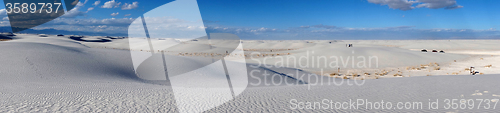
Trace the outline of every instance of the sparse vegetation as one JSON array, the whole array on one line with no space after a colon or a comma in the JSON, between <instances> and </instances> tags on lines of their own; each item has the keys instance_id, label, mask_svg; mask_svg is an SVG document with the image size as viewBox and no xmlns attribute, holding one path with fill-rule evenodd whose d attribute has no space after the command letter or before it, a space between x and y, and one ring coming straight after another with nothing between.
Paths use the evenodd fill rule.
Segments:
<instances>
[{"instance_id":1,"label":"sparse vegetation","mask_svg":"<svg viewBox=\"0 0 500 113\"><path fill-rule=\"evenodd\" d=\"M440 70L440 67L434 67L434 70Z\"/></svg>"},{"instance_id":2,"label":"sparse vegetation","mask_svg":"<svg viewBox=\"0 0 500 113\"><path fill-rule=\"evenodd\" d=\"M491 63L490 65L486 65L485 68L491 68L492 67Z\"/></svg>"},{"instance_id":3,"label":"sparse vegetation","mask_svg":"<svg viewBox=\"0 0 500 113\"><path fill-rule=\"evenodd\" d=\"M380 76L384 76L388 74L388 71L385 71L385 70L381 73L375 73L375 74Z\"/></svg>"}]
</instances>

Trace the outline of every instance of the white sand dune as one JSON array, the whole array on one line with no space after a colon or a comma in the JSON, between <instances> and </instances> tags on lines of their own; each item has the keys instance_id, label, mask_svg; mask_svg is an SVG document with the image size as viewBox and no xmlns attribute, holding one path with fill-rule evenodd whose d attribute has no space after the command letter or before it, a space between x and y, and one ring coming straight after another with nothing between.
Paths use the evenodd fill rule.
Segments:
<instances>
[{"instance_id":1,"label":"white sand dune","mask_svg":"<svg viewBox=\"0 0 500 113\"><path fill-rule=\"evenodd\" d=\"M442 108L438 110L421 109L411 110L396 110L392 109L372 110L361 108L357 110L318 109L302 110L290 110L290 99L296 99L300 101L320 101L324 99L343 101L350 99L367 99L375 101L383 100L395 102L422 101L425 109L429 99L449 99L458 98L473 99L477 98L490 99L498 98L500 91L496 88L499 75L490 75L498 72L499 58L493 54L487 55L422 53L410 49L419 49L424 47L413 45L411 41L346 41L318 41L242 41L247 55L252 52L259 52L263 54L292 53L284 56L299 56L307 55L307 51L316 51L312 56L379 56L379 68L368 68L364 70L394 69L434 62L442 64L442 70L429 72L421 70L411 70L406 73L415 73L439 75L460 70L468 66L473 65L488 75L468 76L436 76L410 77L391 79L366 80L362 86L350 86L345 83L339 86L325 84L333 82L338 83L344 79L311 74L320 72L322 68L314 67L307 68L255 66L257 61L247 57L247 68L249 76L249 88L233 100L206 112L350 112L495 112L495 109L453 110L446 110ZM140 46L136 48L128 48L128 39L114 39L103 37L86 37L81 40L97 40L102 39L113 40L109 42L93 42L77 41L66 36L62 37L51 35L44 37L28 34L16 34L15 40L0 42L0 108L0 112L178 112L172 90L169 86L165 86L165 81L152 81L142 80L137 77L130 57L130 50L135 51L142 49L145 51L149 49L147 45ZM456 41L460 45L453 46L453 39L443 50L455 51L480 49L486 51L497 51L494 45L495 41L476 41L482 47L467 46L466 42ZM173 43L180 43L184 41L173 39L154 39L153 44L158 45ZM216 52L221 51L207 51L196 49L192 51L177 51L173 49L169 57L179 57L179 52L189 53ZM185 42L187 48L197 48L204 45L199 42ZM323 68L324 73L338 71L334 68ZM354 43L354 48L346 48L345 43ZM274 64L278 61L269 58L267 64ZM224 49L225 45L215 44L212 46ZM491 68L481 67L481 65L493 64ZM434 46L425 46L426 49L433 49ZM440 44L435 44L436 49L440 49ZM215 98L221 95L207 95ZM263 71L270 74L263 76ZM483 94L478 96L476 90ZM197 58L202 56L190 55ZM463 70L462 75L468 73ZM263 61L262 57L256 59ZM398 45L396 47L386 45Z\"/></svg>"}]
</instances>

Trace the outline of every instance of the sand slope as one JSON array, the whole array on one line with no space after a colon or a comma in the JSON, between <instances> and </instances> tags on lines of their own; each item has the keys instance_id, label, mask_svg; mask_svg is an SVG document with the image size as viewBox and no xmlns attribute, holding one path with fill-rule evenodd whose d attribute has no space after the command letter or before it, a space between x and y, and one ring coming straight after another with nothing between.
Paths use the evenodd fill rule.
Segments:
<instances>
[{"instance_id":1,"label":"sand slope","mask_svg":"<svg viewBox=\"0 0 500 113\"><path fill-rule=\"evenodd\" d=\"M477 108L471 110L467 109L445 109L444 99L499 99L500 97L494 96L500 94L500 90L495 87L499 84L495 81L500 78L500 75L485 75L481 76L444 76L416 77L392 79L367 80L365 84L360 86L355 85L350 86L345 83L339 86L332 85L328 86L326 85L313 87L309 90L307 86L277 87L249 88L244 93L234 100L223 105L213 109L207 112L244 112L248 111L257 112L497 112L500 105L495 109L477 109ZM295 107L290 102L291 99L296 99L303 102L322 102L323 99L327 99L342 102L359 99L367 99L372 102L379 102L383 100L386 102L392 102L395 109L368 109L364 106L361 106L357 109L328 109L324 109L316 107L318 109L299 109L291 110L290 106ZM397 102L423 102L423 109L396 109ZM435 110L429 109L428 105L429 99L435 101L439 99L439 109ZM473 95L477 93L481 93L481 95Z\"/></svg>"}]
</instances>

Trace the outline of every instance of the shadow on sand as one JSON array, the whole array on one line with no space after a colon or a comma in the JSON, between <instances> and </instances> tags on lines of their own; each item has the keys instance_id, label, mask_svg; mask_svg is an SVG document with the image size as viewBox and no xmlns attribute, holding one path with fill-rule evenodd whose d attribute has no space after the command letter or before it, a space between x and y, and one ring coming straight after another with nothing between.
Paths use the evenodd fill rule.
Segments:
<instances>
[{"instance_id":1,"label":"shadow on sand","mask_svg":"<svg viewBox=\"0 0 500 113\"><path fill-rule=\"evenodd\" d=\"M7 41L15 39L7 35L1 34L0 35L0 41Z\"/></svg>"},{"instance_id":2,"label":"shadow on sand","mask_svg":"<svg viewBox=\"0 0 500 113\"><path fill-rule=\"evenodd\" d=\"M81 39L85 37L81 36L70 36L69 38L77 41L90 42L109 42L112 41L107 39L93 40L87 40Z\"/></svg>"}]
</instances>

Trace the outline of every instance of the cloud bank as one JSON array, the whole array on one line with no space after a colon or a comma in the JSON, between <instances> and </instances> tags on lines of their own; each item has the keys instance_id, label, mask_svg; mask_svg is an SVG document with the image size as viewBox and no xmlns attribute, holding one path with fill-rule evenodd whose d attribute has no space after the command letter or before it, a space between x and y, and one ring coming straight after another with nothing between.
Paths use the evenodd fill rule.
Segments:
<instances>
[{"instance_id":1,"label":"cloud bank","mask_svg":"<svg viewBox=\"0 0 500 113\"><path fill-rule=\"evenodd\" d=\"M463 6L457 4L456 0L411 0L366 0L370 3L371 3L390 6L388 7L392 9L397 9L405 11L410 10L417 8L421 8L438 9L442 8L447 9L454 9L463 8Z\"/></svg>"}]
</instances>

